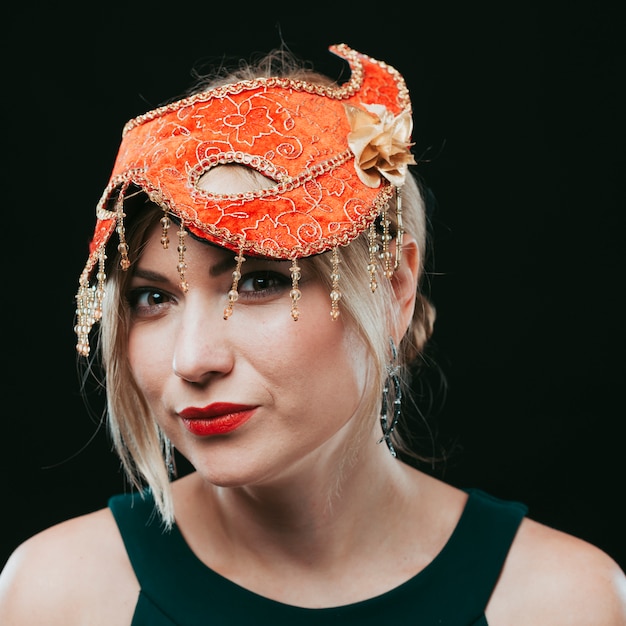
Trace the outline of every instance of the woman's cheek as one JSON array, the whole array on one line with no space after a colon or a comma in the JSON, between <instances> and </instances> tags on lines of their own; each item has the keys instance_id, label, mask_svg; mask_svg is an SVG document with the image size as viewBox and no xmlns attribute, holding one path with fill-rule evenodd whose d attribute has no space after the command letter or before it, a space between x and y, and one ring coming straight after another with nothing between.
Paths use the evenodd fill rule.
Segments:
<instances>
[{"instance_id":1,"label":"woman's cheek","mask_svg":"<svg viewBox=\"0 0 626 626\"><path fill-rule=\"evenodd\" d=\"M151 331L149 326L139 324L132 328L129 334L128 351L130 368L137 383L148 399L160 391L168 372L172 370L171 365L172 359L166 334Z\"/></svg>"}]
</instances>

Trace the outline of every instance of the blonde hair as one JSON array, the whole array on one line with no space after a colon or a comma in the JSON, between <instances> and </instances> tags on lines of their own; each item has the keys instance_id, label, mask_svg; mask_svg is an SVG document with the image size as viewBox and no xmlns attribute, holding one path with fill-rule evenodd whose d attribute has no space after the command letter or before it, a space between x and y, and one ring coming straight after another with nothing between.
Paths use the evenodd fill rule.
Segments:
<instances>
[{"instance_id":1,"label":"blonde hair","mask_svg":"<svg viewBox=\"0 0 626 626\"><path fill-rule=\"evenodd\" d=\"M142 392L135 380L129 362L127 344L130 316L125 296L132 271L120 272L116 258L112 253L98 340L98 346L106 382L108 426L114 447L130 482L139 490L149 486L165 525L172 525L174 518L167 461L172 447L153 418ZM370 262L370 243L366 231L340 250L341 315L349 328L354 329L365 345L370 356L374 379L363 401L364 415L376 415L380 409L381 391L388 374L387 366L391 357L389 338L394 328L397 304L390 280L385 278L381 260L377 260L378 289L372 294L367 266ZM328 84L330 79L303 66L284 49L273 51L254 65L242 65L233 73L218 72L210 81L201 77L192 92L202 91L226 83L266 75L300 78ZM410 387L407 366L419 359L432 332L435 316L434 308L418 287L413 318L398 348L397 365L401 368L404 391L408 397ZM124 209L127 214L126 231L132 262L136 262L149 230L162 217L162 210L147 199L142 192L126 199ZM416 240L419 248L422 277L427 239L425 207L417 180L410 172L402 189L403 229ZM331 252L303 259L322 281L331 289ZM393 444L399 453L422 458L405 444L396 429L392 435ZM391 233L396 231L395 198L390 204Z\"/></svg>"}]
</instances>

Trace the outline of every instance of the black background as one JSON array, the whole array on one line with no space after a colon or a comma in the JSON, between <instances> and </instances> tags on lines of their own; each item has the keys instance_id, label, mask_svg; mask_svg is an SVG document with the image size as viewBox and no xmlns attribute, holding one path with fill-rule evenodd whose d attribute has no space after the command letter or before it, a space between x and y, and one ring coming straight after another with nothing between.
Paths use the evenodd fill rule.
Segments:
<instances>
[{"instance_id":1,"label":"black background","mask_svg":"<svg viewBox=\"0 0 626 626\"><path fill-rule=\"evenodd\" d=\"M108 179L124 122L182 92L191 84L191 66L225 55L246 57L279 45L281 37L294 52L335 76L342 67L326 49L339 41L394 66L405 76L414 103L416 152L432 159L419 170L438 198L430 292L439 312L432 349L449 382L448 394L436 417L442 443L458 443L443 478L459 486L478 486L498 496L526 501L532 517L601 546L625 568L624 511L624 240L623 25L614 2L537 3L423 2L405 3L330 3L248 9L239 4L84 4L82 11L62 5L15 5L5 16L3 47L4 122L3 285L3 404L1 424L2 562L21 540L53 523L106 505L107 496L125 487L104 428L99 428L80 399L73 335L74 294L94 221L94 207Z\"/></svg>"}]
</instances>

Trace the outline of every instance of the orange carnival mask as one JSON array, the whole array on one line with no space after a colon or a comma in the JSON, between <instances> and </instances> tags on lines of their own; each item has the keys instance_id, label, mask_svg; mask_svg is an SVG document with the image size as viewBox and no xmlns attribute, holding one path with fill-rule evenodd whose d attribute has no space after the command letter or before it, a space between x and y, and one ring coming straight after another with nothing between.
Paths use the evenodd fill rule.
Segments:
<instances>
[{"instance_id":1,"label":"orange carnival mask","mask_svg":"<svg viewBox=\"0 0 626 626\"><path fill-rule=\"evenodd\" d=\"M416 162L410 152L412 124L409 94L402 76L393 68L340 44L329 49L347 61L352 72L348 83L329 86L289 78L263 77L224 85L183 98L132 119L124 126L122 141L109 182L96 208L97 221L77 297L78 353L89 354L88 334L100 315L104 292L106 247L114 231L118 233L122 269L130 266L124 232L124 200L129 190L141 190L164 211L164 246L171 217L178 223L181 286L186 290L183 253L185 232L235 252L237 265L224 317L228 318L237 295L237 275L246 254L292 261L292 316L297 319L299 258L332 250L336 262L337 248L346 245L382 217L393 194L403 185L408 166ZM216 194L198 186L202 176L214 167L226 164L241 164L274 181L271 186L235 194ZM336 319L339 291L333 283L332 314ZM95 285L89 283L97 265Z\"/></svg>"}]
</instances>

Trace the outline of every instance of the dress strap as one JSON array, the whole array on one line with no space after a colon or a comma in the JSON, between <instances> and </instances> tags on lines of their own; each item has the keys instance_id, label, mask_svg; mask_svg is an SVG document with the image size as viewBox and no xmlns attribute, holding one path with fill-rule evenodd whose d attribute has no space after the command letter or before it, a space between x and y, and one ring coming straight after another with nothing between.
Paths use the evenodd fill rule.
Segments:
<instances>
[{"instance_id":1,"label":"dress strap","mask_svg":"<svg viewBox=\"0 0 626 626\"><path fill-rule=\"evenodd\" d=\"M501 500L478 489L466 489L469 497L461 519L447 544L433 563L437 572L431 592L439 595L439 619L444 623L455 623L462 614L470 618L469 624L486 624L484 612L501 573L505 561L520 524L527 511L526 505L518 502ZM428 575L428 567L422 574ZM447 584L441 584L444 576Z\"/></svg>"},{"instance_id":2,"label":"dress strap","mask_svg":"<svg viewBox=\"0 0 626 626\"><path fill-rule=\"evenodd\" d=\"M181 624L174 610L176 607L163 599L169 597L173 587L184 584L179 575L184 569L184 557L188 556L184 550L180 551L174 535L163 526L156 510L154 501L149 491L139 493L116 495L110 498L108 503L120 531L126 550L140 586L140 592L131 626L173 626ZM171 566L180 562L181 570Z\"/></svg>"}]
</instances>

